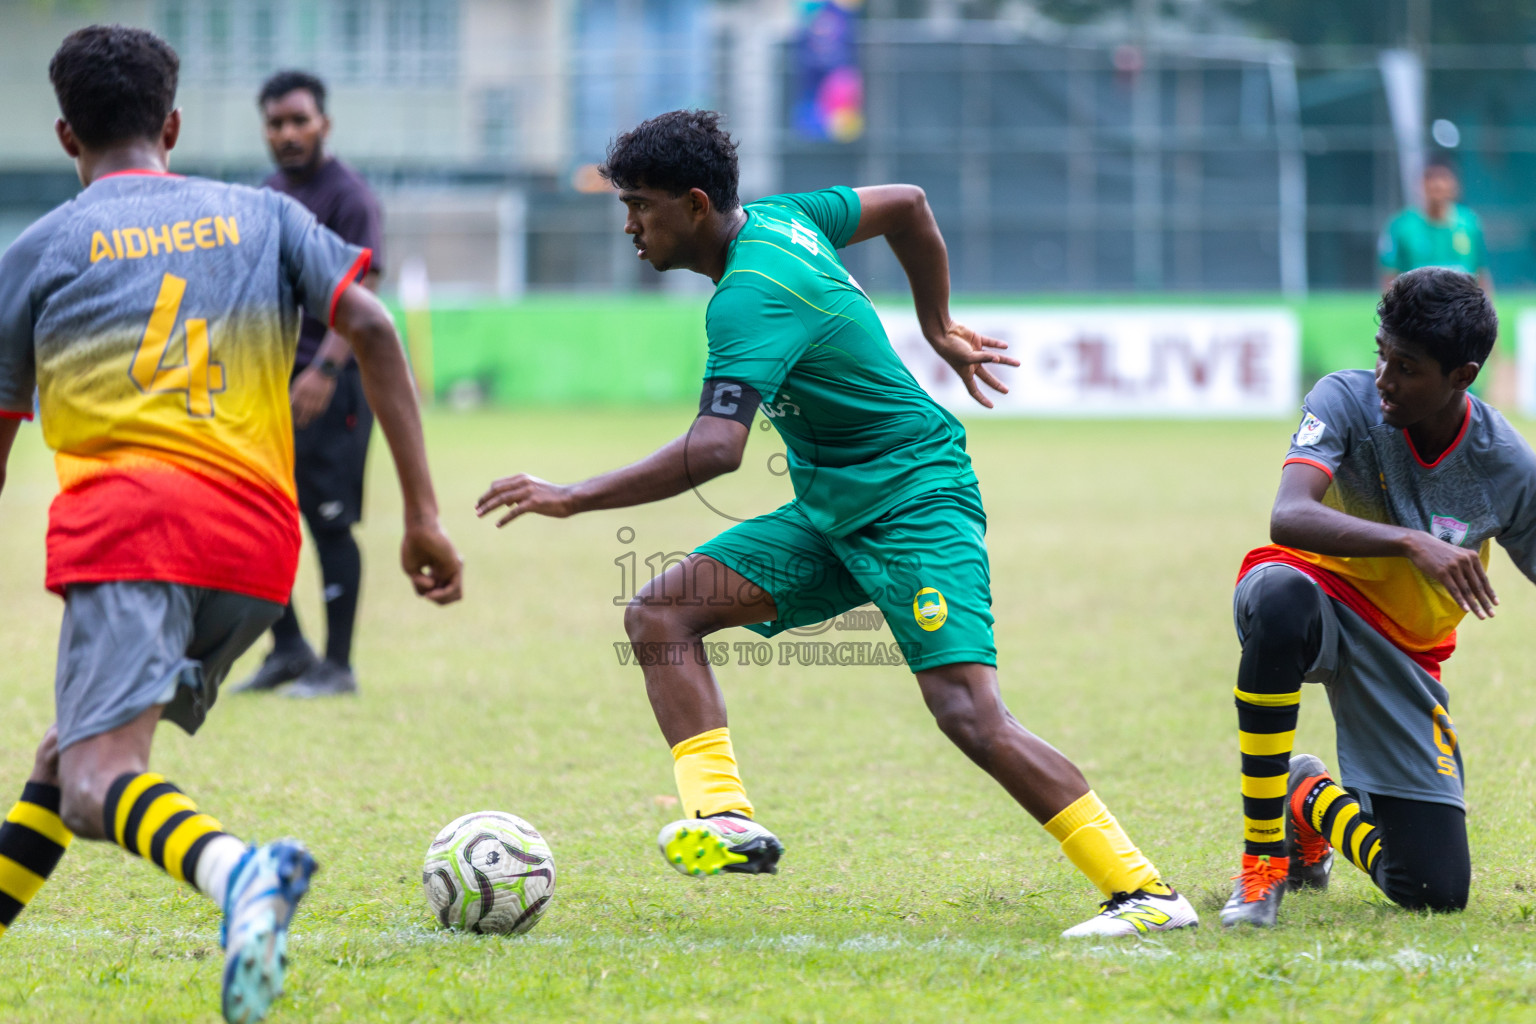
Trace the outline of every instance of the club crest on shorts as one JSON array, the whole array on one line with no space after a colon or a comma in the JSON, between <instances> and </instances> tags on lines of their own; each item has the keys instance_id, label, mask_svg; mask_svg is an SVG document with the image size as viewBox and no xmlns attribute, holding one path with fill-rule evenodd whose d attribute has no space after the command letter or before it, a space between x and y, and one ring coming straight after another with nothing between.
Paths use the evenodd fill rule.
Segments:
<instances>
[{"instance_id":1,"label":"club crest on shorts","mask_svg":"<svg viewBox=\"0 0 1536 1024\"><path fill-rule=\"evenodd\" d=\"M1318 444L1322 437L1326 428L1326 424L1308 411L1304 417L1296 433L1295 444L1299 447L1314 446Z\"/></svg>"},{"instance_id":2,"label":"club crest on shorts","mask_svg":"<svg viewBox=\"0 0 1536 1024\"><path fill-rule=\"evenodd\" d=\"M931 632L941 628L947 620L947 602L941 593L933 588L923 588L917 592L913 604L913 611L916 622L923 630Z\"/></svg>"},{"instance_id":3,"label":"club crest on shorts","mask_svg":"<svg viewBox=\"0 0 1536 1024\"><path fill-rule=\"evenodd\" d=\"M1448 516L1438 515L1433 515L1431 533L1437 538L1447 543L1459 546L1463 543L1469 531L1469 524Z\"/></svg>"}]
</instances>

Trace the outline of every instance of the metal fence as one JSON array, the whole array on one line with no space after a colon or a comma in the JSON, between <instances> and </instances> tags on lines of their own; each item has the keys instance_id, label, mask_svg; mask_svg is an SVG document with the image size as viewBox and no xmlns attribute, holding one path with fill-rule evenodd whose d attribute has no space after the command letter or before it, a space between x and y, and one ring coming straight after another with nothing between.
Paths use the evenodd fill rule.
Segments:
<instances>
[{"instance_id":1,"label":"metal fence","mask_svg":"<svg viewBox=\"0 0 1536 1024\"><path fill-rule=\"evenodd\" d=\"M1301 291L1305 288L1304 197L1293 70L1285 49L1248 40L1183 39L1112 43L1051 43L1002 37L993 25L941 31L920 23L869 25L864 50L868 131L854 144L805 143L786 133L779 144L784 189L808 188L830 181L909 181L923 185L949 242L955 287L969 292L1187 290ZM849 257L871 288L899 287L899 269L878 251Z\"/></svg>"},{"instance_id":2,"label":"metal fence","mask_svg":"<svg viewBox=\"0 0 1536 1024\"><path fill-rule=\"evenodd\" d=\"M1392 130L1377 50L1363 47L1313 47L1296 51L1303 149L1307 166L1309 267L1313 287L1366 287L1376 283L1376 238L1385 222L1414 196L1404 193L1398 141ZM1426 146L1460 168L1465 201L1482 218L1489 248L1490 267L1496 286L1536 287L1536 157L1536 50L1523 46L1431 46L1418 53L1425 70L1423 126ZM1453 146L1440 145L1426 130L1435 121L1452 127L1435 133Z\"/></svg>"},{"instance_id":3,"label":"metal fence","mask_svg":"<svg viewBox=\"0 0 1536 1024\"><path fill-rule=\"evenodd\" d=\"M795 25L766 0L532 0L512 6L501 0L100 0L78 19L143 20L180 44L185 68L181 98L204 149L179 151L178 169L253 182L268 173L252 102L259 77L277 63L313 61L336 85L338 150L376 183L391 218L389 267L416 255L445 294L516 296L526 289L708 290L689 275L659 275L634 259L613 197L579 190L606 138L669 106L706 105L723 110L742 144L743 198L843 183L910 181L924 186L947 236L956 291L979 296L1034 292L1275 291L1367 287L1375 282L1375 240L1383 224L1410 198L1375 48L1300 48L1247 38L1086 29L1028 32L999 22L871 21L858 27L866 112L863 135L847 143L805 139L794 129ZM1483 217L1496 284L1536 286L1536 50L1512 47L1426 47L1424 120L1450 123L1468 204ZM0 245L78 186L46 135L53 113L41 64L63 33L66 8L0 5L0 78L13 102L0 118L15 146L0 152ZM880 244L849 250L849 268L872 290L902 289L900 269Z\"/></svg>"},{"instance_id":4,"label":"metal fence","mask_svg":"<svg viewBox=\"0 0 1536 1024\"><path fill-rule=\"evenodd\" d=\"M924 185L945 229L957 291L981 294L1047 291L1300 291L1375 287L1377 238L1387 220L1416 198L1403 179L1401 140L1393 134L1377 49L1362 47L1294 47L1245 39L1014 38L994 24L867 23L861 48L867 99L866 134L851 144L804 140L791 129L792 45L776 45L770 73L748 81L716 73L710 101L757 131L755 193L902 180ZM1496 286L1536 287L1536 56L1532 47L1444 47L1423 49L1425 146L1460 169L1466 203L1482 217ZM532 286L659 287L657 276L628 265L604 199L566 195L530 211ZM849 267L871 289L902 288L899 267L878 245L849 251ZM729 31L718 37L714 59L728 68L738 59ZM564 271L539 270L536 250L565 252ZM767 102L771 116L739 117L739 108ZM1430 136L1429 122L1448 122L1454 131L1435 135Z\"/></svg>"},{"instance_id":5,"label":"metal fence","mask_svg":"<svg viewBox=\"0 0 1536 1024\"><path fill-rule=\"evenodd\" d=\"M1293 69L1283 48L1244 40L1188 40L1137 47L1000 39L993 26L952 27L941 34L922 24L896 22L867 25L861 52L867 98L866 131L847 143L803 139L792 129L794 46L776 45L767 73L753 80L717 74L714 103L726 111L739 134L757 129L764 170L744 176L743 197L848 184L908 181L924 186L947 239L955 290L978 295L1040 291L1230 290L1299 292L1306 288L1305 201ZM610 196L529 196L529 282L532 287L664 287L616 234L619 219ZM900 268L883 246L852 249L845 256L853 273L871 290L904 289ZM731 65L735 42L728 31L716 37L715 60ZM766 104L768 121L743 112Z\"/></svg>"}]
</instances>

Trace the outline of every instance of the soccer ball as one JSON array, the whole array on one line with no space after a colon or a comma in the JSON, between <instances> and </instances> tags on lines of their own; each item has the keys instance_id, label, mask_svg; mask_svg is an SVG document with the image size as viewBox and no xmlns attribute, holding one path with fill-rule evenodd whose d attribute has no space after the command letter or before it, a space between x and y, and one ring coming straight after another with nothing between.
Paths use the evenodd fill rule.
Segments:
<instances>
[{"instance_id":1,"label":"soccer ball","mask_svg":"<svg viewBox=\"0 0 1536 1024\"><path fill-rule=\"evenodd\" d=\"M423 883L427 901L442 927L485 933L522 933L537 925L552 897L555 885L555 869L552 852L547 842L527 821L506 812L484 811L463 815L446 826L429 845L423 868Z\"/></svg>"}]
</instances>

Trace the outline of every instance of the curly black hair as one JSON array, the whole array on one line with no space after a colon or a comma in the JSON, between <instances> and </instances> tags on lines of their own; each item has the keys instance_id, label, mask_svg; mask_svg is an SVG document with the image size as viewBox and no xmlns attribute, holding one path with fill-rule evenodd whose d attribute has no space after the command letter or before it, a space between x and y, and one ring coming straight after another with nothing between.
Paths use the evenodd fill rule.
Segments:
<instances>
[{"instance_id":1,"label":"curly black hair","mask_svg":"<svg viewBox=\"0 0 1536 1024\"><path fill-rule=\"evenodd\" d=\"M262 86L258 96L257 105L262 108L270 101L281 98L296 90L307 90L314 99L319 113L324 115L326 111L327 90L323 80L312 74L298 69L287 69L276 72L267 79Z\"/></svg>"},{"instance_id":2,"label":"curly black hair","mask_svg":"<svg viewBox=\"0 0 1536 1024\"><path fill-rule=\"evenodd\" d=\"M1387 289L1376 309L1381 330L1393 338L1423 347L1440 365L1444 374L1467 363L1485 363L1495 344L1498 332L1498 319L1492 304L1473 275L1446 267L1427 267L1410 271L1397 277Z\"/></svg>"},{"instance_id":3,"label":"curly black hair","mask_svg":"<svg viewBox=\"0 0 1536 1024\"><path fill-rule=\"evenodd\" d=\"M174 105L179 69L179 57L165 41L147 30L117 25L94 25L76 31L67 36L49 63L49 74L63 117L81 144L97 149L117 143L144 138L157 139Z\"/></svg>"},{"instance_id":4,"label":"curly black hair","mask_svg":"<svg viewBox=\"0 0 1536 1024\"><path fill-rule=\"evenodd\" d=\"M718 211L729 212L739 207L736 144L720 126L721 114L708 110L675 110L650 119L616 138L609 146L604 164L599 170L603 177L620 189L657 188L677 197L696 187L705 193Z\"/></svg>"}]
</instances>

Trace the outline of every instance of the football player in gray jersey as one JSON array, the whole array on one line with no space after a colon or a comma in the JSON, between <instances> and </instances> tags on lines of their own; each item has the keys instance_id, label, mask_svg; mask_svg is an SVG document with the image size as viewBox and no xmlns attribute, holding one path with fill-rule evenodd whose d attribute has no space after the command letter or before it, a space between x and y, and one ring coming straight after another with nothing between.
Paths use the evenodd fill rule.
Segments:
<instances>
[{"instance_id":1,"label":"football player in gray jersey","mask_svg":"<svg viewBox=\"0 0 1536 1024\"><path fill-rule=\"evenodd\" d=\"M1397 277L1380 301L1376 371L1346 371L1325 377L1308 396L1283 472L1271 519L1272 544L1251 551L1244 561L1233 604L1242 651L1236 690L1246 847L1234 894L1222 911L1223 924L1274 925L1285 888L1326 886L1335 850L1363 870L1392 900L1410 909L1459 910L1466 905L1470 880L1461 751L1439 668L1455 647L1457 626L1466 614L1490 618L1498 602L1486 571L1491 541L1498 540L1524 575L1536 582L1536 454L1499 413L1467 392L1496 342L1497 315L1474 277L1448 268L1423 268ZM1324 683L1336 721L1339 782L1314 755L1291 755L1303 681Z\"/></svg>"},{"instance_id":2,"label":"football player in gray jersey","mask_svg":"<svg viewBox=\"0 0 1536 1024\"><path fill-rule=\"evenodd\" d=\"M233 661L276 620L293 582L300 544L288 386L302 309L317 311L349 342L395 462L405 512L401 564L419 595L443 605L461 597L461 561L440 527L414 389L388 309L356 282L370 255L323 228L298 202L275 193L171 174L168 163L183 121L174 104L180 59L165 41L142 29L97 25L71 33L53 56L48 72L61 110L55 131L84 191L37 222L0 256L0 481L21 420L32 419L34 388L45 444L54 449L61 489L50 508L46 584L64 599L55 685L55 726L44 736L22 798L0 825L0 930L9 927L57 865L72 838L111 841L206 895L224 911L222 1009L230 1024L260 1021L284 987L289 923L317 862L293 840L247 845L150 766L156 727L165 720L192 734L200 728ZM240 754L259 772L275 760L259 729L240 736Z\"/></svg>"}]
</instances>

